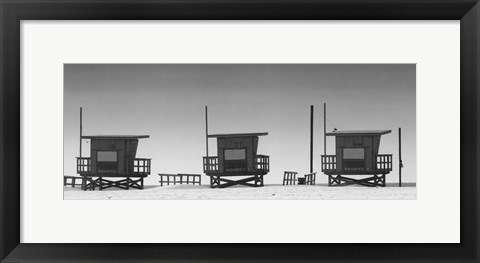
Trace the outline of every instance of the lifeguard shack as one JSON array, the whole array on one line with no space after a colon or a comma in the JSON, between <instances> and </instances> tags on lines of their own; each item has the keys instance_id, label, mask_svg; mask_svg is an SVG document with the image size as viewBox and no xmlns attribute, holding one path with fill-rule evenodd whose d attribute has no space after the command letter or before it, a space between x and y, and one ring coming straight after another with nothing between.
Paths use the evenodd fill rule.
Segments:
<instances>
[{"instance_id":1,"label":"lifeguard shack","mask_svg":"<svg viewBox=\"0 0 480 263\"><path fill-rule=\"evenodd\" d=\"M263 176L269 172L269 156L257 154L259 136L267 136L268 132L256 133L217 134L208 134L208 109L205 105L205 121L206 127L205 131L206 147L206 156L203 157L203 169L205 174L210 177L210 188L224 188L236 185L241 185L255 187L260 187L264 185L263 180ZM217 156L209 156L208 138L217 138ZM241 179L235 180L233 178L246 177ZM224 178L229 176L231 179Z\"/></svg>"},{"instance_id":2,"label":"lifeguard shack","mask_svg":"<svg viewBox=\"0 0 480 263\"><path fill-rule=\"evenodd\" d=\"M265 132L263 133L250 133L228 134L217 134L207 135L207 138L217 138L217 156L209 156L203 157L203 161L204 173L210 177L210 188L223 188L235 185L240 185L258 187L263 185L263 176L269 172L269 156L257 154L259 136L264 136L269 134ZM227 179L224 177L237 177L240 176L250 176L239 180Z\"/></svg>"},{"instance_id":3,"label":"lifeguard shack","mask_svg":"<svg viewBox=\"0 0 480 263\"><path fill-rule=\"evenodd\" d=\"M77 157L77 172L82 178L82 190L94 190L98 187L99 190L114 187L128 190L130 188L143 189L144 185L144 178L150 174L150 167L151 159L136 157L139 139L149 138L149 135L106 135L84 136L80 131L80 145L83 139L90 139L90 157ZM80 146L80 155L82 151Z\"/></svg>"},{"instance_id":4,"label":"lifeguard shack","mask_svg":"<svg viewBox=\"0 0 480 263\"><path fill-rule=\"evenodd\" d=\"M343 131L335 130L324 135L335 137L335 147L336 151L335 155L321 155L322 165L322 172L328 175L328 186L343 186L353 184L357 184L367 186L386 186L385 176L392 171L392 154L379 154L380 140L382 135L390 134L392 130L383 130ZM362 178L351 178L344 175L353 176L357 176L366 175L370 177Z\"/></svg>"}]
</instances>

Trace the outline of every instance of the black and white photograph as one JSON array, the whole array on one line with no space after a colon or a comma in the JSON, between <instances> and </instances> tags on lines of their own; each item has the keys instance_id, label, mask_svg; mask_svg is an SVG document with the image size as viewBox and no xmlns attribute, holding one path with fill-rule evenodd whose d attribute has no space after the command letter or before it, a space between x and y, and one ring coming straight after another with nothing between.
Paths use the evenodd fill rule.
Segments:
<instances>
[{"instance_id":1,"label":"black and white photograph","mask_svg":"<svg viewBox=\"0 0 480 263\"><path fill-rule=\"evenodd\" d=\"M64 64L64 171L63 186L64 200L209 200L415 200L417 196L417 176L416 127L416 64Z\"/></svg>"}]
</instances>

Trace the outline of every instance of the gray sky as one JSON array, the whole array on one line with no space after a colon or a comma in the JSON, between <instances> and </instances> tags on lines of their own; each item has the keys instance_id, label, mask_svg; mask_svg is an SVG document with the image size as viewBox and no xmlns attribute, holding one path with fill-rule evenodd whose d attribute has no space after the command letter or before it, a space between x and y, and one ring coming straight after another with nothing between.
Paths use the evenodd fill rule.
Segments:
<instances>
[{"instance_id":1,"label":"gray sky","mask_svg":"<svg viewBox=\"0 0 480 263\"><path fill-rule=\"evenodd\" d=\"M382 137L380 152L394 154L394 171L387 176L387 182L398 182L397 160L398 156L398 127L402 127L402 150L404 165L402 176L404 182L416 182L416 70L414 64L224 64L66 64L64 69L64 174L76 175L75 159L79 154L79 108L83 107L83 135L112 134L139 135L148 134L150 138L140 140L137 154L139 158L152 158L152 174L146 179L145 184L158 184L158 173L202 173L202 158L205 154L205 135L204 106L209 105L209 133L269 132L268 136L260 136L259 153L270 156L271 171L265 178L265 183L282 183L284 170L296 171L300 174L309 173L309 137L310 105L315 105L314 146L314 170L318 172L317 181L325 184L327 177L320 172L320 156L323 152L323 103L327 102L327 130L389 129L393 132ZM327 154L334 154L334 137L327 137ZM210 155L216 155L216 141L210 138ZM83 155L88 156L89 144L83 143ZM204 175L202 182L208 182Z\"/></svg>"}]
</instances>

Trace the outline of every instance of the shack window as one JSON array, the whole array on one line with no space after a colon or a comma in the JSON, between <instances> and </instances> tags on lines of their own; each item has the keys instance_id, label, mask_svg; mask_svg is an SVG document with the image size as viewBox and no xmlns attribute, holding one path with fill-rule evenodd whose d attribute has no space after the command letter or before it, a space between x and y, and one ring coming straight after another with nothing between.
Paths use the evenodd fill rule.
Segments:
<instances>
[{"instance_id":1,"label":"shack window","mask_svg":"<svg viewBox=\"0 0 480 263\"><path fill-rule=\"evenodd\" d=\"M245 149L225 149L224 154L225 161L226 160L245 160L246 158L246 156Z\"/></svg>"},{"instance_id":2,"label":"shack window","mask_svg":"<svg viewBox=\"0 0 480 263\"><path fill-rule=\"evenodd\" d=\"M364 148L344 148L343 151L343 159L363 159L365 158L364 153Z\"/></svg>"},{"instance_id":3,"label":"shack window","mask_svg":"<svg viewBox=\"0 0 480 263\"><path fill-rule=\"evenodd\" d=\"M100 162L117 162L117 152L115 151L98 151L97 154L97 161Z\"/></svg>"}]
</instances>

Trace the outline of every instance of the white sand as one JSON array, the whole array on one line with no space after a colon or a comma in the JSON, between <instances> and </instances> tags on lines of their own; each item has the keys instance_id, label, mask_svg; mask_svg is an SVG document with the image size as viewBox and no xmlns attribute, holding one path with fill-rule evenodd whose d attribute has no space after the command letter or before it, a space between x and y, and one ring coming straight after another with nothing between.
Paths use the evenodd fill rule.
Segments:
<instances>
[{"instance_id":1,"label":"white sand","mask_svg":"<svg viewBox=\"0 0 480 263\"><path fill-rule=\"evenodd\" d=\"M112 188L100 191L83 191L78 188L64 187L64 200L98 200L102 199L145 200L195 200L199 199L226 200L238 199L243 200L272 200L276 199L283 200L364 200L370 199L379 200L409 200L416 199L416 186L399 187L395 186L379 187L375 188L360 186L330 187L323 185L308 186L302 185L287 186L277 185L267 185L258 188L238 186L222 189L212 189L208 186L188 185L177 185L175 186L147 186L142 190L124 190Z\"/></svg>"}]
</instances>

